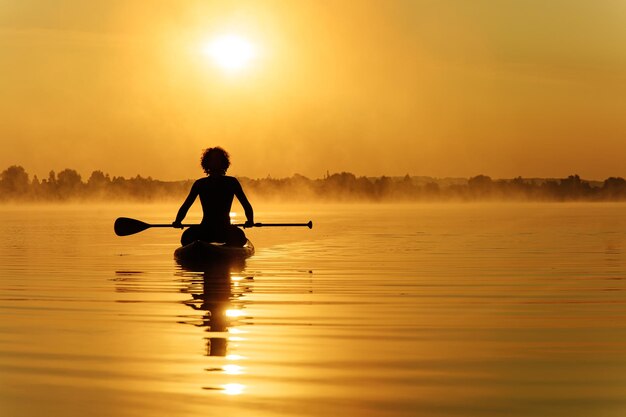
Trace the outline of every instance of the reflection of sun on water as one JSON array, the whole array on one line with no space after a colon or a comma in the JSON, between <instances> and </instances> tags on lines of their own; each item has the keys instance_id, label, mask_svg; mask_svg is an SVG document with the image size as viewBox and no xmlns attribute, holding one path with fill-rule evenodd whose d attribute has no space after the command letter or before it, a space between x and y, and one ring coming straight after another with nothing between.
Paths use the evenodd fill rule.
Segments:
<instances>
[{"instance_id":1,"label":"reflection of sun on water","mask_svg":"<svg viewBox=\"0 0 626 417\"><path fill-rule=\"evenodd\" d=\"M225 315L228 317L240 317L244 315L243 311L234 309L229 309L225 311Z\"/></svg>"},{"instance_id":2,"label":"reflection of sun on water","mask_svg":"<svg viewBox=\"0 0 626 417\"><path fill-rule=\"evenodd\" d=\"M243 373L243 367L239 365L232 364L228 364L223 366L223 370L225 374L232 375L239 375Z\"/></svg>"},{"instance_id":3,"label":"reflection of sun on water","mask_svg":"<svg viewBox=\"0 0 626 417\"><path fill-rule=\"evenodd\" d=\"M245 359L243 356L235 354L230 354L225 357L227 360L231 360L233 361Z\"/></svg>"},{"instance_id":4,"label":"reflection of sun on water","mask_svg":"<svg viewBox=\"0 0 626 417\"><path fill-rule=\"evenodd\" d=\"M245 385L236 383L230 383L221 386L224 394L231 395L237 395L242 394L245 388ZM243 371L244 369L242 366L234 364L225 364L222 369L226 375L240 375L244 373ZM229 355L225 358L232 360L242 359L242 357L238 355Z\"/></svg>"},{"instance_id":5,"label":"reflection of sun on water","mask_svg":"<svg viewBox=\"0 0 626 417\"><path fill-rule=\"evenodd\" d=\"M229 383L231 384L226 384L222 386L224 393L228 395L238 395L242 393L244 391L245 387L244 385L235 383Z\"/></svg>"},{"instance_id":6,"label":"reflection of sun on water","mask_svg":"<svg viewBox=\"0 0 626 417\"><path fill-rule=\"evenodd\" d=\"M233 342L237 342L244 341L247 339L239 336L230 336L232 337L228 337L228 341Z\"/></svg>"}]
</instances>

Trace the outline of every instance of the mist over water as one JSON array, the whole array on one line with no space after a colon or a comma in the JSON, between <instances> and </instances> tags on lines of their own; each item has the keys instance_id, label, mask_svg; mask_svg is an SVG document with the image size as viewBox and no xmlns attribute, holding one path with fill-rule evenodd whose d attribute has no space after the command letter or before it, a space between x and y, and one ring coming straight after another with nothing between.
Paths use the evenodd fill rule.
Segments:
<instances>
[{"instance_id":1,"label":"mist over water","mask_svg":"<svg viewBox=\"0 0 626 417\"><path fill-rule=\"evenodd\" d=\"M556 416L620 416L624 413L626 317L626 223L623 204L508 204L379 204L255 206L257 221L314 222L314 229L254 229L245 231L256 247L256 254L244 263L198 269L180 267L173 258L180 231L155 228L123 239L112 234L114 218L124 215L155 223L170 222L177 205L64 206L0 206L0 414L10 416L203 416L207 415L310 416L341 414L360 416ZM190 212L189 221L199 220L200 212Z\"/></svg>"}]
</instances>

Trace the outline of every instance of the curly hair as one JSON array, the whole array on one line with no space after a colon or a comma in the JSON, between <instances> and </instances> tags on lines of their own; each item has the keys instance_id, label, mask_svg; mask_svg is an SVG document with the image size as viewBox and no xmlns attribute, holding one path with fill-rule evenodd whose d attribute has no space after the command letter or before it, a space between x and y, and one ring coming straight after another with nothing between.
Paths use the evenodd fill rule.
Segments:
<instances>
[{"instance_id":1,"label":"curly hair","mask_svg":"<svg viewBox=\"0 0 626 417\"><path fill-rule=\"evenodd\" d=\"M229 154L225 150L220 147L215 147L211 148L204 149L201 159L201 165L204 171L208 175L225 175L228 168L229 168L230 164Z\"/></svg>"}]
</instances>

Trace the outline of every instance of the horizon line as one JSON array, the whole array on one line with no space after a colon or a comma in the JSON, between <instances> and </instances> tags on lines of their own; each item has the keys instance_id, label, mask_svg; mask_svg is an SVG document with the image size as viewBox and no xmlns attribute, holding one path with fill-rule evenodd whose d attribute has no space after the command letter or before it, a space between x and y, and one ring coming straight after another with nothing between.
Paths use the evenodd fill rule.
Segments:
<instances>
[{"instance_id":1,"label":"horizon line","mask_svg":"<svg viewBox=\"0 0 626 417\"><path fill-rule=\"evenodd\" d=\"M323 180L334 175L348 174L360 178L374 179L379 178L389 178L393 179L409 177L410 178L420 178L438 180L467 180L479 177L487 177L494 181L504 181L517 179L530 180L559 180L566 179L570 177L578 177L581 181L601 183L610 178L626 178L619 175L612 175L602 179L592 179L584 178L575 173L564 176L526 176L518 175L510 177L494 177L488 174L483 173L469 176L454 176L414 175L409 173L402 175L390 175L386 174L378 175L362 175L349 171L340 171L332 172L328 170L322 177L312 177L296 172L290 175L284 176L275 176L268 174L263 177L253 177L246 175L229 175L238 178L242 178L252 180L261 180L270 179L277 180L288 179L296 177L303 177L309 180ZM69 167L58 171L52 169L48 171L48 176L53 171L57 176L59 172L68 171L73 171L80 175L81 179L87 181L95 172L99 172L111 178L119 178L130 179L139 177L141 178L164 182L180 182L193 181L204 176L197 176L193 178L177 179L159 179L151 175L145 176L138 173L134 175L127 176L121 175L113 175L101 169L95 169L90 171L88 175L83 175L77 170ZM31 174L21 165L17 164L13 164L0 171L2 173L13 167L22 168L29 176L31 181L36 176L40 181L47 178L36 174Z\"/></svg>"}]
</instances>

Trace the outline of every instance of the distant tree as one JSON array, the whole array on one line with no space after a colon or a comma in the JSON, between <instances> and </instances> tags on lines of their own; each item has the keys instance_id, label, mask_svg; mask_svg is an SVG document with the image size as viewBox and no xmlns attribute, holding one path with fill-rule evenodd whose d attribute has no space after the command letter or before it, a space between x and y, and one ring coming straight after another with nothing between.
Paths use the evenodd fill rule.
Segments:
<instances>
[{"instance_id":1,"label":"distant tree","mask_svg":"<svg viewBox=\"0 0 626 417\"><path fill-rule=\"evenodd\" d=\"M101 170L97 170L92 172L86 184L90 187L98 188L102 187L111 182L111 180L108 174L104 174Z\"/></svg>"},{"instance_id":2,"label":"distant tree","mask_svg":"<svg viewBox=\"0 0 626 417\"><path fill-rule=\"evenodd\" d=\"M626 180L621 177L610 177L604 181L602 189L602 194L605 199L622 199L626 198Z\"/></svg>"},{"instance_id":3,"label":"distant tree","mask_svg":"<svg viewBox=\"0 0 626 417\"><path fill-rule=\"evenodd\" d=\"M348 187L356 182L356 177L354 174L347 172L342 172L340 173L332 174L325 179L330 183L336 186L348 186Z\"/></svg>"},{"instance_id":4,"label":"distant tree","mask_svg":"<svg viewBox=\"0 0 626 417\"><path fill-rule=\"evenodd\" d=\"M51 170L49 173L47 181L47 184L51 186L56 186L57 180L56 176L55 171Z\"/></svg>"},{"instance_id":5,"label":"distant tree","mask_svg":"<svg viewBox=\"0 0 626 417\"><path fill-rule=\"evenodd\" d=\"M39 179L37 175L34 175L32 180L30 184L30 197L34 199L38 200L42 198L42 190L43 188L42 183Z\"/></svg>"},{"instance_id":6,"label":"distant tree","mask_svg":"<svg viewBox=\"0 0 626 417\"><path fill-rule=\"evenodd\" d=\"M375 195L377 199L383 199L387 197L391 193L392 185L392 180L386 176L382 176L374 181Z\"/></svg>"},{"instance_id":7,"label":"distant tree","mask_svg":"<svg viewBox=\"0 0 626 417\"><path fill-rule=\"evenodd\" d=\"M430 198L439 197L441 190L439 184L433 181L430 181L423 186L423 194L428 198Z\"/></svg>"},{"instance_id":8,"label":"distant tree","mask_svg":"<svg viewBox=\"0 0 626 417\"><path fill-rule=\"evenodd\" d=\"M65 169L57 174L57 189L59 194L62 198L66 198L73 197L77 196L83 185L80 174L76 171L72 169Z\"/></svg>"},{"instance_id":9,"label":"distant tree","mask_svg":"<svg viewBox=\"0 0 626 417\"><path fill-rule=\"evenodd\" d=\"M493 183L493 181L490 176L482 175L477 175L479 176L471 177L468 181L468 186L472 189L486 189L491 187Z\"/></svg>"},{"instance_id":10,"label":"distant tree","mask_svg":"<svg viewBox=\"0 0 626 417\"><path fill-rule=\"evenodd\" d=\"M102 198L110 196L110 188L111 180L108 174L106 174L99 170L94 170L91 174L85 186L86 192L90 197L94 198Z\"/></svg>"},{"instance_id":11,"label":"distant tree","mask_svg":"<svg viewBox=\"0 0 626 417\"><path fill-rule=\"evenodd\" d=\"M609 178L605 180L603 184L603 188L612 189L622 189L626 188L626 181L624 178L620 177L609 177Z\"/></svg>"},{"instance_id":12,"label":"distant tree","mask_svg":"<svg viewBox=\"0 0 626 417\"><path fill-rule=\"evenodd\" d=\"M563 200L562 194L560 190L559 182L552 180L546 180L541 184L539 189L540 199L545 200Z\"/></svg>"},{"instance_id":13,"label":"distant tree","mask_svg":"<svg viewBox=\"0 0 626 417\"><path fill-rule=\"evenodd\" d=\"M396 199L401 199L403 200L408 199L415 198L417 192L417 188L414 184L413 180L408 173L402 179L393 184L393 189L392 196Z\"/></svg>"},{"instance_id":14,"label":"distant tree","mask_svg":"<svg viewBox=\"0 0 626 417\"><path fill-rule=\"evenodd\" d=\"M575 199L575 200L591 196L591 187L589 183L580 179L579 175L571 175L565 179L561 179L559 185L559 194L562 199L569 199L567 200Z\"/></svg>"},{"instance_id":15,"label":"distant tree","mask_svg":"<svg viewBox=\"0 0 626 417\"><path fill-rule=\"evenodd\" d=\"M80 174L76 171L72 169L65 169L57 174L57 182L59 186L72 187L76 186L82 183L82 179Z\"/></svg>"},{"instance_id":16,"label":"distant tree","mask_svg":"<svg viewBox=\"0 0 626 417\"><path fill-rule=\"evenodd\" d=\"M564 179L560 179L560 183L562 186L571 187L576 187L583 183L581 179L580 179L579 175L575 174L577 175L571 175Z\"/></svg>"},{"instance_id":17,"label":"distant tree","mask_svg":"<svg viewBox=\"0 0 626 417\"><path fill-rule=\"evenodd\" d=\"M494 189L494 185L493 181L490 176L483 175L479 175L468 179L468 186L471 198L480 198L491 197L493 193Z\"/></svg>"},{"instance_id":18,"label":"distant tree","mask_svg":"<svg viewBox=\"0 0 626 417\"><path fill-rule=\"evenodd\" d=\"M0 191L8 196L17 196L27 194L29 187L29 177L25 170L22 166L12 165L1 173L0 174Z\"/></svg>"},{"instance_id":19,"label":"distant tree","mask_svg":"<svg viewBox=\"0 0 626 417\"><path fill-rule=\"evenodd\" d=\"M522 177L517 177L503 184L504 193L507 197L516 198L525 198L529 197L530 191L532 187L529 183L525 181Z\"/></svg>"},{"instance_id":20,"label":"distant tree","mask_svg":"<svg viewBox=\"0 0 626 417\"><path fill-rule=\"evenodd\" d=\"M354 174L347 172L342 172L333 174L324 179L322 184L322 188L320 191L322 197L326 198L333 196L341 200L354 198L355 194L357 194L357 179Z\"/></svg>"}]
</instances>

